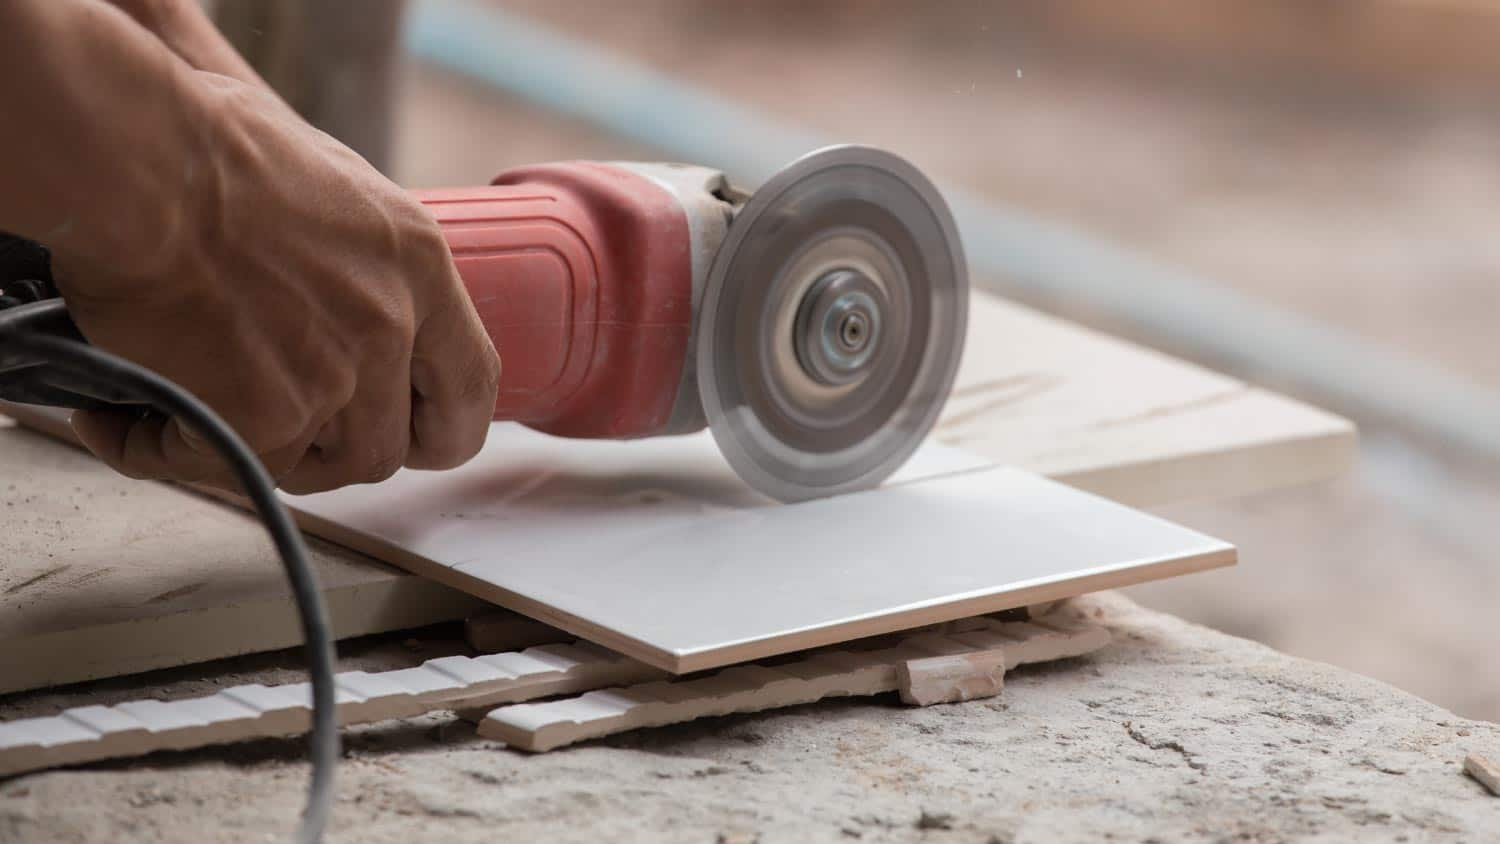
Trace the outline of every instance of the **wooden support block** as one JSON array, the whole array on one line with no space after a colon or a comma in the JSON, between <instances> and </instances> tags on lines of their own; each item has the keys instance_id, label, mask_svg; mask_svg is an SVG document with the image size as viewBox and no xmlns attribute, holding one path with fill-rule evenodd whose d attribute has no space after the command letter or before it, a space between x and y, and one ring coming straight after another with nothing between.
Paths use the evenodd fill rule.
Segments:
<instances>
[{"instance_id":1,"label":"wooden support block","mask_svg":"<svg viewBox=\"0 0 1500 844\"><path fill-rule=\"evenodd\" d=\"M1486 757L1476 753L1469 753L1465 759L1464 768L1467 773L1485 787L1492 795L1500 796L1500 766Z\"/></svg>"},{"instance_id":2,"label":"wooden support block","mask_svg":"<svg viewBox=\"0 0 1500 844\"><path fill-rule=\"evenodd\" d=\"M464 623L464 636L470 646L481 653L489 654L520 650L538 645L568 642L575 637L554 627L515 612L498 609L468 618Z\"/></svg>"},{"instance_id":3,"label":"wooden support block","mask_svg":"<svg viewBox=\"0 0 1500 844\"><path fill-rule=\"evenodd\" d=\"M957 702L996 696L1002 691L1006 666L1006 656L1003 648L967 653L907 660L898 666L899 694L904 703L924 706L940 703Z\"/></svg>"},{"instance_id":4,"label":"wooden support block","mask_svg":"<svg viewBox=\"0 0 1500 844\"><path fill-rule=\"evenodd\" d=\"M911 687L911 681L903 683L901 671L918 662L920 697L931 697L926 689L944 661L977 656L964 675L973 676L972 665L981 665L997 691L1005 670L1017 665L1083 655L1106 645L1110 637L1106 630L1059 618L1028 622L1004 622L988 618L960 626L965 631L947 634L925 631L885 648L873 650L831 649L811 652L804 659L772 666L740 665L700 678L659 682L589 692L577 698L500 707L481 720L478 733L527 751L542 752L584 740L639 728L684 722L699 718L791 706L832 697L869 695ZM949 671L948 695L957 695L965 681ZM982 683L972 685L972 697L980 696Z\"/></svg>"},{"instance_id":5,"label":"wooden support block","mask_svg":"<svg viewBox=\"0 0 1500 844\"><path fill-rule=\"evenodd\" d=\"M518 704L493 711L480 723L479 734L528 751L544 751L583 740L635 729L683 722L703 717L755 711L817 701L826 697L873 694L894 688L894 665L856 661L846 664L828 659L772 668L745 666L730 668L701 679L656 683L590 692L579 697L540 704Z\"/></svg>"},{"instance_id":6,"label":"wooden support block","mask_svg":"<svg viewBox=\"0 0 1500 844\"><path fill-rule=\"evenodd\" d=\"M1110 637L1104 628L1057 616L1051 616L1031 622L995 624L988 630L956 634L952 638L978 649L989 649L1001 644L1006 656L1006 669L1011 670L1019 665L1068 658L1097 650L1108 644Z\"/></svg>"},{"instance_id":7,"label":"wooden support block","mask_svg":"<svg viewBox=\"0 0 1500 844\"><path fill-rule=\"evenodd\" d=\"M230 688L211 696L173 701L146 700L126 702L112 707L90 706L67 710L59 715L0 723L0 777L63 765L305 732L311 722L311 692L308 683L272 687L253 685ZM347 725L411 716L435 710L490 707L558 694L573 694L610 685L638 682L665 675L659 670L596 646L583 643L539 646L515 653L433 659L419 667L379 673L345 672L335 678L338 723Z\"/></svg>"}]
</instances>

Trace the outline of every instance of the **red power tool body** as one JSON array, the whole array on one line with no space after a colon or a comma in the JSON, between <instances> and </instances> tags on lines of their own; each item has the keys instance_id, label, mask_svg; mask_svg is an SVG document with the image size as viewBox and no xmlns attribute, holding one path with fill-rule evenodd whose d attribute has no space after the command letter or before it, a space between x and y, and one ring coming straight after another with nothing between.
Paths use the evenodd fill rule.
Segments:
<instances>
[{"instance_id":1,"label":"red power tool body","mask_svg":"<svg viewBox=\"0 0 1500 844\"><path fill-rule=\"evenodd\" d=\"M810 153L777 173L752 195L735 190L718 170L681 164L573 161L523 167L502 172L489 186L416 191L440 224L461 278L501 358L502 374L494 417L566 437L630 439L711 429L724 457L751 486L776 499L797 500L868 488L894 472L933 426L956 373L967 319L967 276L956 227L936 187L909 163L881 150L847 145Z\"/></svg>"},{"instance_id":2,"label":"red power tool body","mask_svg":"<svg viewBox=\"0 0 1500 844\"><path fill-rule=\"evenodd\" d=\"M504 172L487 187L426 190L414 192L440 223L458 270L502 362L503 374L495 411L496 420L515 420L554 435L595 438L635 438L702 428L702 417L680 409L674 431L674 409L681 391L697 392L685 377L694 317L693 235L687 203L727 221L729 206L711 193L722 186L722 176L700 168L568 162L518 168ZM676 187L650 173L651 169L679 179ZM691 190L696 179L696 193L686 204L678 193Z\"/></svg>"}]
</instances>

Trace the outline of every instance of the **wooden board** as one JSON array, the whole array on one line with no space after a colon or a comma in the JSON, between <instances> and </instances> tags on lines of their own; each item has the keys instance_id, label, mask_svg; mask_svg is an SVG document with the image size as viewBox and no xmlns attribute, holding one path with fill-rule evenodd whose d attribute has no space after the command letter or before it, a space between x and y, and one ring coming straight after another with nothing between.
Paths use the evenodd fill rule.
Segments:
<instances>
[{"instance_id":1,"label":"wooden board","mask_svg":"<svg viewBox=\"0 0 1500 844\"><path fill-rule=\"evenodd\" d=\"M1149 507L1191 500L1226 498L1334 477L1352 467L1357 445L1355 426L1341 417L1137 345L1109 337L978 292L972 298L967 347L953 393L934 434L936 439L1000 463L1020 467L1132 506Z\"/></svg>"},{"instance_id":2,"label":"wooden board","mask_svg":"<svg viewBox=\"0 0 1500 844\"><path fill-rule=\"evenodd\" d=\"M0 516L6 529L0 533L0 692L41 687L292 646L302 641L294 610L279 563L260 524L239 511L177 487L133 481L110 472L89 455L6 423L0 429ZM345 637L432 623L474 612L483 602L336 546L316 540L309 545L338 636Z\"/></svg>"},{"instance_id":3,"label":"wooden board","mask_svg":"<svg viewBox=\"0 0 1500 844\"><path fill-rule=\"evenodd\" d=\"M121 479L87 456L29 431L0 427L0 505L7 528L0 536L0 693L291 646L299 637L284 580L268 543L252 518L180 488ZM1138 507L1197 498L1225 497L1334 476L1351 465L1356 440L1352 424L1334 415L983 294L972 301L970 340L954 397L945 412L937 438L991 459L1020 466ZM330 545L315 542L313 554L341 636L407 627L470 613L476 602L456 592Z\"/></svg>"}]
</instances>

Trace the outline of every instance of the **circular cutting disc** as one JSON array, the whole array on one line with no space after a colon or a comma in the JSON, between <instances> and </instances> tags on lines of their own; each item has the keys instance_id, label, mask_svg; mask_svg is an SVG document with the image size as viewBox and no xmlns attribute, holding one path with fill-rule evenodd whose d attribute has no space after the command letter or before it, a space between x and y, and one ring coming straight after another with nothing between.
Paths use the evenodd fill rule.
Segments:
<instances>
[{"instance_id":1,"label":"circular cutting disc","mask_svg":"<svg viewBox=\"0 0 1500 844\"><path fill-rule=\"evenodd\" d=\"M932 427L953 383L964 341L968 293L966 264L951 213L933 184L909 163L885 151L842 145L810 153L780 172L751 197L733 222L712 265L702 301L696 345L697 383L711 431L728 461L752 487L778 500L797 501L874 487L902 465Z\"/></svg>"}]
</instances>

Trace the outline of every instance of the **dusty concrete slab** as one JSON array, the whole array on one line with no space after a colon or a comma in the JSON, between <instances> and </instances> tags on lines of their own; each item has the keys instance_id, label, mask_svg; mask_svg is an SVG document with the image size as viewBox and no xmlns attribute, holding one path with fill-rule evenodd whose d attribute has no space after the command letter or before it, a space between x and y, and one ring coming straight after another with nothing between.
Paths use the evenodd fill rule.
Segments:
<instances>
[{"instance_id":1,"label":"dusty concrete slab","mask_svg":"<svg viewBox=\"0 0 1500 844\"><path fill-rule=\"evenodd\" d=\"M386 723L352 735L331 840L360 842L541 840L558 841L953 841L1182 840L1489 840L1500 831L1500 803L1461 771L1465 753L1500 748L1500 725L1464 719L1384 684L1182 622L1109 594L1085 599L1090 613L1110 627L1116 640L1093 657L1012 671L1001 698L918 709L901 706L892 695L642 732L534 758L475 737L471 727L442 717ZM228 750L162 755L134 765L50 773L0 783L0 840L261 840L287 831L301 799L303 772L294 742L263 742Z\"/></svg>"}]
</instances>

